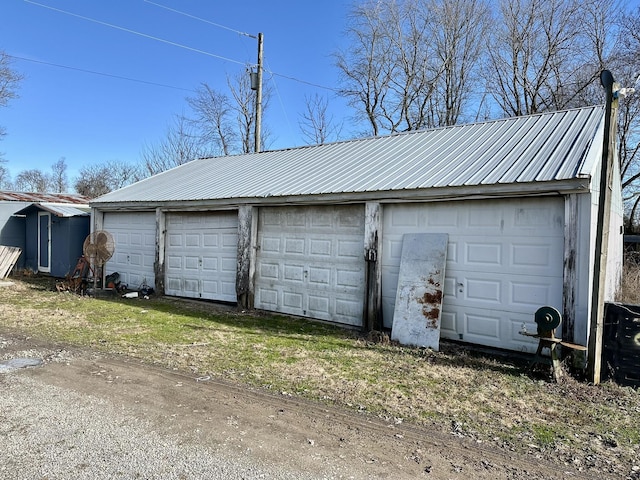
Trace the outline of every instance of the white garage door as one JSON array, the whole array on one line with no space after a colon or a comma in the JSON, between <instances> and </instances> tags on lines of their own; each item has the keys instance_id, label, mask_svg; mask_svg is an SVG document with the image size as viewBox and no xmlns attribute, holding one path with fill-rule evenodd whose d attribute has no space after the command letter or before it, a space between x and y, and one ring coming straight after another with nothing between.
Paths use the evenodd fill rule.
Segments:
<instances>
[{"instance_id":1,"label":"white garage door","mask_svg":"<svg viewBox=\"0 0 640 480\"><path fill-rule=\"evenodd\" d=\"M113 235L115 243L115 253L105 266L106 274L116 272L120 273L120 281L132 289L137 289L144 284L154 287L155 283L154 265L156 252L156 218L154 212L130 212L124 213L106 212L104 215L103 228Z\"/></svg>"},{"instance_id":2,"label":"white garage door","mask_svg":"<svg viewBox=\"0 0 640 480\"><path fill-rule=\"evenodd\" d=\"M384 206L384 237L382 266L383 314L385 327L391 327L392 323L403 234L420 232L445 233L449 234L440 337L520 351L534 351L538 343L519 334L524 322L529 332L537 329L532 315L540 306L549 305L562 311L563 273L564 204L562 198L540 198L536 199L491 200Z\"/></svg>"},{"instance_id":3,"label":"white garage door","mask_svg":"<svg viewBox=\"0 0 640 480\"><path fill-rule=\"evenodd\" d=\"M261 208L259 213L258 246L255 285L255 308L360 326L362 322L364 291L364 206L328 206L324 207L277 207Z\"/></svg>"},{"instance_id":4,"label":"white garage door","mask_svg":"<svg viewBox=\"0 0 640 480\"><path fill-rule=\"evenodd\" d=\"M234 302L236 301L236 281L238 216L236 211L228 212L178 213L167 214L166 227L165 294L176 296Z\"/></svg>"}]
</instances>

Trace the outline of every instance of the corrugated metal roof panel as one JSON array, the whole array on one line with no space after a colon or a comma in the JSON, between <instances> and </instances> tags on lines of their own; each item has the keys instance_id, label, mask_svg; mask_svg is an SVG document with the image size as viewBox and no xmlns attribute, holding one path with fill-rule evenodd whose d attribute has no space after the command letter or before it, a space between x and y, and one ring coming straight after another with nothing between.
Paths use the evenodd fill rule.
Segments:
<instances>
[{"instance_id":1,"label":"corrugated metal roof panel","mask_svg":"<svg viewBox=\"0 0 640 480\"><path fill-rule=\"evenodd\" d=\"M34 203L14 213L14 215L22 215L27 213L32 210L43 210L59 217L65 217L86 216L90 215L90 208L88 204L80 204L52 203L43 202L39 203Z\"/></svg>"},{"instance_id":2,"label":"corrugated metal roof panel","mask_svg":"<svg viewBox=\"0 0 640 480\"><path fill-rule=\"evenodd\" d=\"M260 153L196 160L96 199L95 203L185 201L192 200L253 198L386 191L500 184L573 179L584 173L586 156L593 141L601 132L604 106L593 107L435 129Z\"/></svg>"},{"instance_id":3,"label":"corrugated metal roof panel","mask_svg":"<svg viewBox=\"0 0 640 480\"><path fill-rule=\"evenodd\" d=\"M68 203L75 204L87 204L90 199L82 195L66 193L47 193L27 192L5 191L0 191L0 201L8 201L31 202L35 203L42 202Z\"/></svg>"}]
</instances>

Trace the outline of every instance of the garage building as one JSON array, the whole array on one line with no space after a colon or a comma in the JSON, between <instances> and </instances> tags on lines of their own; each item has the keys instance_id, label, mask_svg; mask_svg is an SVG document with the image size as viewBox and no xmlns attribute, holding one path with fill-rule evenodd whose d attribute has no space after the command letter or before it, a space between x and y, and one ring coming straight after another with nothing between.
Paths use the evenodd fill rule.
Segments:
<instances>
[{"instance_id":1,"label":"garage building","mask_svg":"<svg viewBox=\"0 0 640 480\"><path fill-rule=\"evenodd\" d=\"M589 330L600 169L602 159L605 107L592 107L283 150L196 160L91 201L93 230L110 230L116 241L114 258L106 265L106 273L117 271L130 287L147 284L168 295L237 303L244 308L255 308L355 326L392 327L403 235L411 233L446 233L448 237L441 320L441 337L517 351L535 351L537 342L518 333L524 324L530 332L536 329L532 314L542 305L554 306L563 314L563 338L586 345ZM622 265L622 202L618 171L614 173L606 296L612 300L620 278Z\"/></svg>"}]
</instances>

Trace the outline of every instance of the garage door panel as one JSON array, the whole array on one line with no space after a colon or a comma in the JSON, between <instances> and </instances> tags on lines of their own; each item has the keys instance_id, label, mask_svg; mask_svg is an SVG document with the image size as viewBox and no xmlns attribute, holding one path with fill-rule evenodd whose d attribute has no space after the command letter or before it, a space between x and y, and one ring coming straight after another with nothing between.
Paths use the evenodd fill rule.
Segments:
<instances>
[{"instance_id":1,"label":"garage door panel","mask_svg":"<svg viewBox=\"0 0 640 480\"><path fill-rule=\"evenodd\" d=\"M209 257L203 256L202 259L202 264L201 269L202 267L203 272L214 273L218 272L219 269L218 264L218 258L216 257Z\"/></svg>"},{"instance_id":2,"label":"garage door panel","mask_svg":"<svg viewBox=\"0 0 640 480\"><path fill-rule=\"evenodd\" d=\"M315 285L316 289L321 286L327 287L331 284L332 274L332 269L325 267L309 267L309 272L308 279L309 283Z\"/></svg>"},{"instance_id":3,"label":"garage door panel","mask_svg":"<svg viewBox=\"0 0 640 480\"><path fill-rule=\"evenodd\" d=\"M309 309L308 307L309 314L313 316L315 314L321 315L325 314L330 311L330 300L328 296L320 296L315 294L313 295L309 295Z\"/></svg>"},{"instance_id":4,"label":"garage door panel","mask_svg":"<svg viewBox=\"0 0 640 480\"><path fill-rule=\"evenodd\" d=\"M275 310L278 304L278 290L272 289L266 287L262 287L257 293L255 297L256 304L260 304L262 309L271 310Z\"/></svg>"},{"instance_id":5,"label":"garage door panel","mask_svg":"<svg viewBox=\"0 0 640 480\"><path fill-rule=\"evenodd\" d=\"M364 207L358 206L304 207L270 207L260 209L256 266L256 284L255 307L259 308L353 325L361 325L364 296Z\"/></svg>"},{"instance_id":6,"label":"garage door panel","mask_svg":"<svg viewBox=\"0 0 640 480\"><path fill-rule=\"evenodd\" d=\"M360 325L361 322L352 320L362 316L362 302L355 301L350 298L335 298L335 309L336 317L340 319L341 323L345 323L353 325Z\"/></svg>"},{"instance_id":7,"label":"garage door panel","mask_svg":"<svg viewBox=\"0 0 640 480\"><path fill-rule=\"evenodd\" d=\"M287 281L302 283L304 281L305 273L305 265L298 265L288 264L284 265L283 272L283 279Z\"/></svg>"},{"instance_id":8,"label":"garage door panel","mask_svg":"<svg viewBox=\"0 0 640 480\"><path fill-rule=\"evenodd\" d=\"M171 213L167 215L167 242L165 255L166 261L166 294L172 295L223 301L236 301L235 285L237 258L237 212L199 212L197 213Z\"/></svg>"},{"instance_id":9,"label":"garage door panel","mask_svg":"<svg viewBox=\"0 0 640 480\"><path fill-rule=\"evenodd\" d=\"M306 243L304 238L284 238L284 253L291 255L304 255L305 251L305 243Z\"/></svg>"},{"instance_id":10,"label":"garage door panel","mask_svg":"<svg viewBox=\"0 0 640 480\"><path fill-rule=\"evenodd\" d=\"M156 221L155 212L105 212L103 222L103 228L112 234L115 244L115 253L105 266L105 274L119 273L121 282L131 288L137 288L143 284L155 285L155 273L154 268L156 252Z\"/></svg>"},{"instance_id":11,"label":"garage door panel","mask_svg":"<svg viewBox=\"0 0 640 480\"><path fill-rule=\"evenodd\" d=\"M552 269L556 261L560 260L558 252L554 252L551 245L547 244L527 242L520 242L514 241L511 248L511 266L518 267L523 267L541 269Z\"/></svg>"},{"instance_id":12,"label":"garage door panel","mask_svg":"<svg viewBox=\"0 0 640 480\"><path fill-rule=\"evenodd\" d=\"M278 237L276 238L264 235L260 244L260 248L262 252L269 253L279 253L281 250L281 238Z\"/></svg>"},{"instance_id":13,"label":"garage door panel","mask_svg":"<svg viewBox=\"0 0 640 480\"><path fill-rule=\"evenodd\" d=\"M441 325L441 337L446 338L454 338L454 339L458 337L457 331L458 331L456 320L456 314L453 312L442 312L440 321Z\"/></svg>"},{"instance_id":14,"label":"garage door panel","mask_svg":"<svg viewBox=\"0 0 640 480\"><path fill-rule=\"evenodd\" d=\"M499 343L500 339L501 316L499 312L495 312L485 311L482 313L469 313L464 315L464 338L468 341L478 341L479 338L484 338L486 342L494 342Z\"/></svg>"},{"instance_id":15,"label":"garage door panel","mask_svg":"<svg viewBox=\"0 0 640 480\"><path fill-rule=\"evenodd\" d=\"M464 299L468 302L474 302L482 304L491 308L498 308L502 306L503 301L501 293L501 283L499 280L495 280L483 278L467 278L464 290Z\"/></svg>"},{"instance_id":16,"label":"garage door panel","mask_svg":"<svg viewBox=\"0 0 640 480\"><path fill-rule=\"evenodd\" d=\"M363 279L362 276L362 271L358 269L342 269L340 268L336 270L336 286L344 288L346 290L356 290L360 291L360 287L362 284Z\"/></svg>"},{"instance_id":17,"label":"garage door panel","mask_svg":"<svg viewBox=\"0 0 640 480\"><path fill-rule=\"evenodd\" d=\"M486 265L499 266L502 262L502 243L480 242L465 242L465 255L466 263L470 265Z\"/></svg>"},{"instance_id":18,"label":"garage door panel","mask_svg":"<svg viewBox=\"0 0 640 480\"><path fill-rule=\"evenodd\" d=\"M182 283L184 292L193 296L196 296L199 292L200 288L200 283L198 279L190 278L184 278Z\"/></svg>"},{"instance_id":19,"label":"garage door panel","mask_svg":"<svg viewBox=\"0 0 640 480\"><path fill-rule=\"evenodd\" d=\"M354 241L338 240L337 245L337 254L338 258L360 258L363 254L363 241Z\"/></svg>"},{"instance_id":20,"label":"garage door panel","mask_svg":"<svg viewBox=\"0 0 640 480\"><path fill-rule=\"evenodd\" d=\"M544 305L554 305L562 301L561 295L562 289L561 282L556 278L538 278L535 280L530 279L516 280L509 282L510 294L510 304L514 306L518 306L524 309L538 308Z\"/></svg>"},{"instance_id":21,"label":"garage door panel","mask_svg":"<svg viewBox=\"0 0 640 480\"><path fill-rule=\"evenodd\" d=\"M237 269L237 258L231 258L226 256L221 258L221 271L227 274L224 279L226 282L232 275L234 279L232 283L235 285L235 277Z\"/></svg>"},{"instance_id":22,"label":"garage door panel","mask_svg":"<svg viewBox=\"0 0 640 480\"><path fill-rule=\"evenodd\" d=\"M403 234L408 233L445 233L449 235L442 319L442 337L460 339L485 345L522 350L535 351L535 343L522 338L517 332L524 318L532 321L534 313L541 305L562 306L564 247L564 204L562 198L550 198L448 202L439 204L393 205L385 207L383 218L384 243L382 263L383 315L384 325L391 328Z\"/></svg>"}]
</instances>

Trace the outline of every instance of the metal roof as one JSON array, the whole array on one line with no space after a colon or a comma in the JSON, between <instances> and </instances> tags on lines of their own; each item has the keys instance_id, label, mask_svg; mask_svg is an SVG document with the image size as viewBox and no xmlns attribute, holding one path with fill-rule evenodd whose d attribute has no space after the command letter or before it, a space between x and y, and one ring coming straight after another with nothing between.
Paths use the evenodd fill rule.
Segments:
<instances>
[{"instance_id":1,"label":"metal roof","mask_svg":"<svg viewBox=\"0 0 640 480\"><path fill-rule=\"evenodd\" d=\"M86 216L90 215L90 208L88 204L82 204L48 203L45 202L41 203L34 203L14 213L14 215L23 215L34 209L37 210L44 210L58 217L65 217Z\"/></svg>"},{"instance_id":2,"label":"metal roof","mask_svg":"<svg viewBox=\"0 0 640 480\"><path fill-rule=\"evenodd\" d=\"M274 151L196 160L105 195L91 202L92 205L126 202L137 203L256 198L394 191L411 191L444 187L479 186L574 179L590 175L596 161L588 156L594 140L601 138L604 106L584 108L463 125Z\"/></svg>"},{"instance_id":3,"label":"metal roof","mask_svg":"<svg viewBox=\"0 0 640 480\"><path fill-rule=\"evenodd\" d=\"M5 191L0 191L0 201L7 201L30 202L36 203L41 202L67 203L74 204L87 204L90 199L82 195L66 193L47 193L27 192Z\"/></svg>"}]
</instances>

